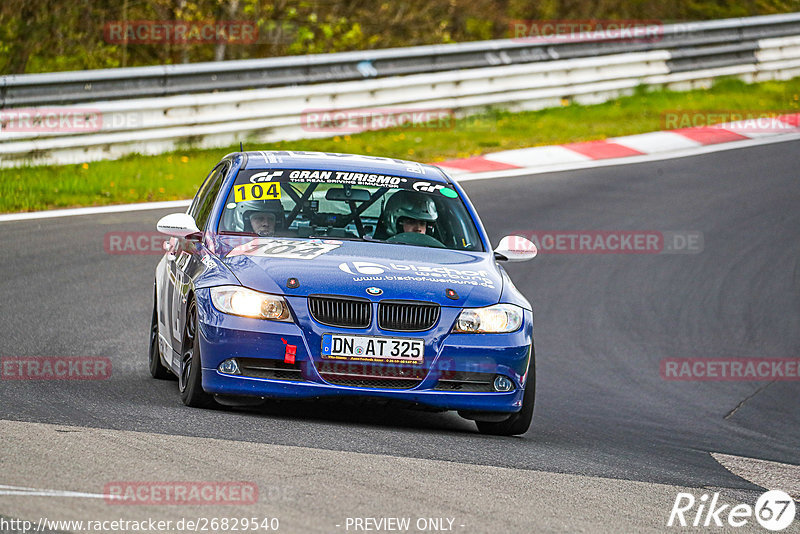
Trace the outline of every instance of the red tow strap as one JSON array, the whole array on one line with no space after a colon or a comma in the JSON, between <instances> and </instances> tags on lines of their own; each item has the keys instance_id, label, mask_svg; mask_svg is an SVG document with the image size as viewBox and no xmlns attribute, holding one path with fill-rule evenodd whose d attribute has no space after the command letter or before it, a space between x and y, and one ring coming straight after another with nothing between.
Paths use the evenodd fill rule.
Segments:
<instances>
[{"instance_id":1,"label":"red tow strap","mask_svg":"<svg viewBox=\"0 0 800 534\"><path fill-rule=\"evenodd\" d=\"M284 362L288 364L295 364L296 351L297 349L296 345L291 345L283 338L281 338L282 342L286 345L285 350L284 358Z\"/></svg>"}]
</instances>

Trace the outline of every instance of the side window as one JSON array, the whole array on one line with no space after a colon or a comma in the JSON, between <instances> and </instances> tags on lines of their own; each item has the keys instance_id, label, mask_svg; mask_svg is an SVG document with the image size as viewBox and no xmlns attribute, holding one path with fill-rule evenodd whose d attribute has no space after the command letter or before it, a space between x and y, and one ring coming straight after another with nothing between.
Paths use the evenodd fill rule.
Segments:
<instances>
[{"instance_id":1,"label":"side window","mask_svg":"<svg viewBox=\"0 0 800 534\"><path fill-rule=\"evenodd\" d=\"M198 226L201 230L205 229L206 224L223 181L230 167L230 162L223 162L216 167L210 174L200 188L188 212L195 220Z\"/></svg>"},{"instance_id":2,"label":"side window","mask_svg":"<svg viewBox=\"0 0 800 534\"><path fill-rule=\"evenodd\" d=\"M222 164L218 164L218 166L214 168L200 186L187 213L192 216L196 221L198 208L207 191L209 186L218 175L221 168L222 168Z\"/></svg>"}]
</instances>

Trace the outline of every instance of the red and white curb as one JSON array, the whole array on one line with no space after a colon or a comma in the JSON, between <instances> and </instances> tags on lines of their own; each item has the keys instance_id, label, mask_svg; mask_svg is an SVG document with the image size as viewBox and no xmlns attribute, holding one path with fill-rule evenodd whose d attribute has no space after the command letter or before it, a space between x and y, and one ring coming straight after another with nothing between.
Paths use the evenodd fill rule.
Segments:
<instances>
[{"instance_id":1,"label":"red and white curb","mask_svg":"<svg viewBox=\"0 0 800 534\"><path fill-rule=\"evenodd\" d=\"M459 180L508 176L530 172L542 172L597 166L598 162L609 164L631 163L652 160L651 156L662 159L692 155L738 147L742 142L758 140L757 144L785 140L800 135L800 113L765 119L739 121L712 126L680 129L647 133L587 142L535 147L504 151L469 158L443 161L435 163Z\"/></svg>"}]
</instances>

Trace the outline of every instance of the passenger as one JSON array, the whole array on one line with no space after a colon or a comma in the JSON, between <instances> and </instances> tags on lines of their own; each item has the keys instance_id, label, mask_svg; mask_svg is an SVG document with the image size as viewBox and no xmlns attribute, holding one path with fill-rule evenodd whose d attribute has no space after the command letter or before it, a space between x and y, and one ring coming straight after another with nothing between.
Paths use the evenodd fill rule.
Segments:
<instances>
[{"instance_id":1,"label":"passenger","mask_svg":"<svg viewBox=\"0 0 800 534\"><path fill-rule=\"evenodd\" d=\"M391 196L387 202L381 220L382 232L376 232L376 239L386 239L402 233L418 233L430 235L433 225L438 219L438 213L434 201L427 194L411 191L400 191Z\"/></svg>"}]
</instances>

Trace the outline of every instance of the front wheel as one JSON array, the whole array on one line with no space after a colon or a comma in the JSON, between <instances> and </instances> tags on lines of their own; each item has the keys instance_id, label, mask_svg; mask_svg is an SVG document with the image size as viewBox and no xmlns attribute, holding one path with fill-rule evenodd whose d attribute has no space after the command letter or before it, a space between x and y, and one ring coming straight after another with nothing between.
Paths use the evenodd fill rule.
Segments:
<instances>
[{"instance_id":1,"label":"front wheel","mask_svg":"<svg viewBox=\"0 0 800 534\"><path fill-rule=\"evenodd\" d=\"M203 390L202 385L201 372L202 368L198 324L195 300L191 300L188 308L179 377L179 389L182 402L187 406L205 408L216 406L213 396Z\"/></svg>"},{"instance_id":2,"label":"front wheel","mask_svg":"<svg viewBox=\"0 0 800 534\"><path fill-rule=\"evenodd\" d=\"M533 414L535 397L535 352L532 344L528 370L528 375L523 396L523 403L520 411L512 415L506 420L499 422L477 421L475 422L480 433L490 435L506 436L519 435L526 433L530 426Z\"/></svg>"}]
</instances>

